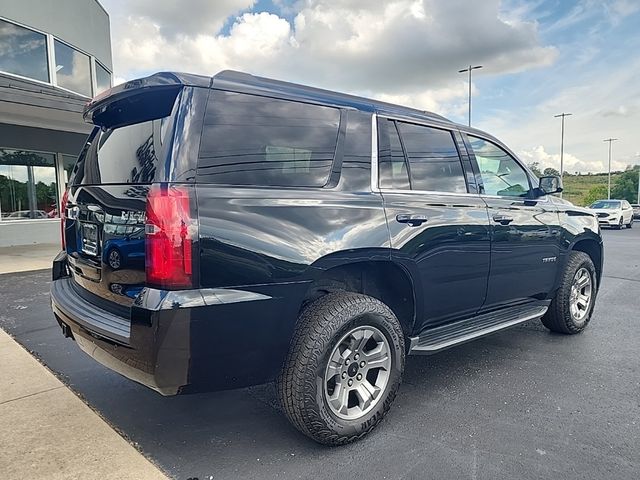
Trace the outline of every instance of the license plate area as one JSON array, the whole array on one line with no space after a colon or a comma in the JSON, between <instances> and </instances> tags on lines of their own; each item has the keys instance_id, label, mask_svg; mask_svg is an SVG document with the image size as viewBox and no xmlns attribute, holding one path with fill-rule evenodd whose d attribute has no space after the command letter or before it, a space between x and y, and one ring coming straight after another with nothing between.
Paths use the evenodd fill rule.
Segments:
<instances>
[{"instance_id":1,"label":"license plate area","mask_svg":"<svg viewBox=\"0 0 640 480\"><path fill-rule=\"evenodd\" d=\"M80 223L80 227L81 249L83 253L94 256L98 255L99 246L98 229L96 224L88 223Z\"/></svg>"}]
</instances>

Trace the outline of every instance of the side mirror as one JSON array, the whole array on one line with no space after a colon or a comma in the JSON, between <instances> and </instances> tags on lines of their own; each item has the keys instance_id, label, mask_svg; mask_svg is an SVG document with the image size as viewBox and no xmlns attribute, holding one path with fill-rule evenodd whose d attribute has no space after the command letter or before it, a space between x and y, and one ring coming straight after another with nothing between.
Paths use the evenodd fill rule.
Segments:
<instances>
[{"instance_id":1,"label":"side mirror","mask_svg":"<svg viewBox=\"0 0 640 480\"><path fill-rule=\"evenodd\" d=\"M557 176L544 176L539 179L539 189L541 194L544 195L558 193L563 191L562 180Z\"/></svg>"}]
</instances>

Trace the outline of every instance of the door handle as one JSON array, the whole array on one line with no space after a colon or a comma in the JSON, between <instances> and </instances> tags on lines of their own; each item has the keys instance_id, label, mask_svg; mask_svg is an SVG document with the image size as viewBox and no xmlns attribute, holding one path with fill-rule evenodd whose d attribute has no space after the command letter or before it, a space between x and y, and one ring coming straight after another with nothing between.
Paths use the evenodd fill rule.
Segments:
<instances>
[{"instance_id":1,"label":"door handle","mask_svg":"<svg viewBox=\"0 0 640 480\"><path fill-rule=\"evenodd\" d=\"M428 216L421 214L396 214L396 221L400 223L405 223L411 226L418 226L427 221L428 221Z\"/></svg>"},{"instance_id":2,"label":"door handle","mask_svg":"<svg viewBox=\"0 0 640 480\"><path fill-rule=\"evenodd\" d=\"M499 213L495 213L492 217L494 221L503 225L507 225L512 222L514 218L508 215Z\"/></svg>"}]
</instances>

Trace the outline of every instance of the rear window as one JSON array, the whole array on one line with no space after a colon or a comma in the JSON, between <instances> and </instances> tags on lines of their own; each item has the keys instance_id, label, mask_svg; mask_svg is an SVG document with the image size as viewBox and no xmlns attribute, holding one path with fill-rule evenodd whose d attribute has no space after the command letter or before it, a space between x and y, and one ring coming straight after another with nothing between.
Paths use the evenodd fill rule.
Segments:
<instances>
[{"instance_id":1,"label":"rear window","mask_svg":"<svg viewBox=\"0 0 640 480\"><path fill-rule=\"evenodd\" d=\"M167 146L172 135L173 122L178 104L175 94L164 98L165 105L160 109L158 96L147 95L131 100L120 101L116 113L112 114L112 120L120 126L113 128L105 126L94 129L78 159L71 176L71 184L76 185L109 184L144 184L166 180L162 159L167 153ZM127 118L131 118L131 124L122 124Z\"/></svg>"},{"instance_id":2,"label":"rear window","mask_svg":"<svg viewBox=\"0 0 640 480\"><path fill-rule=\"evenodd\" d=\"M210 96L205 117L201 143L197 177L200 182L218 184L267 186L288 186L321 187L327 183L335 155L341 112L335 108L277 99L215 90Z\"/></svg>"}]
</instances>

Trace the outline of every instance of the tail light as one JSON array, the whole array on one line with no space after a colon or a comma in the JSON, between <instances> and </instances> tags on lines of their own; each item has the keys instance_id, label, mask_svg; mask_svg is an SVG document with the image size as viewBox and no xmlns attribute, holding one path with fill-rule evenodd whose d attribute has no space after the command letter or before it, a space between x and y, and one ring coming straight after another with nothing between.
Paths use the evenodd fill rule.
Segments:
<instances>
[{"instance_id":1,"label":"tail light","mask_svg":"<svg viewBox=\"0 0 640 480\"><path fill-rule=\"evenodd\" d=\"M61 204L60 209L61 231L61 245L63 250L66 250L65 226L66 222L66 209L68 201L68 188L63 195Z\"/></svg>"},{"instance_id":2,"label":"tail light","mask_svg":"<svg viewBox=\"0 0 640 480\"><path fill-rule=\"evenodd\" d=\"M160 288L171 289L188 288L193 286L193 268L192 253L193 241L197 236L197 225L191 216L191 202L188 187L173 186L163 184L152 186L147 198L145 231L146 235L145 250L145 262L147 283Z\"/></svg>"}]
</instances>

